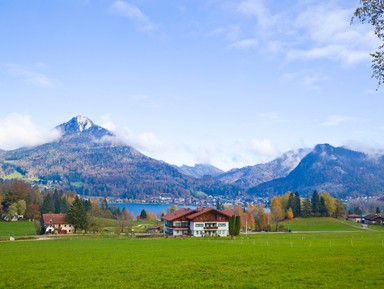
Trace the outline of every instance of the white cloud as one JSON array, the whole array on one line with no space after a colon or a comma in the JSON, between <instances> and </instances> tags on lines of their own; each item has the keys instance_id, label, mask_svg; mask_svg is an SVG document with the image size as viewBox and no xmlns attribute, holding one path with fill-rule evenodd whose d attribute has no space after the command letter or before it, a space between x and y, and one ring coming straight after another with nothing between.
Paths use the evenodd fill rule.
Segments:
<instances>
[{"instance_id":1,"label":"white cloud","mask_svg":"<svg viewBox=\"0 0 384 289\"><path fill-rule=\"evenodd\" d=\"M115 125L112 121L111 119L111 115L110 114L106 114L102 116L101 117L101 127L108 129L106 130L114 131L116 130L116 126Z\"/></svg>"},{"instance_id":2,"label":"white cloud","mask_svg":"<svg viewBox=\"0 0 384 289\"><path fill-rule=\"evenodd\" d=\"M330 115L332 116L328 116L326 120L320 123L319 126L329 127L336 126L346 123L351 122L359 122L364 121L363 119L354 117L339 115Z\"/></svg>"},{"instance_id":3,"label":"white cloud","mask_svg":"<svg viewBox=\"0 0 384 289\"><path fill-rule=\"evenodd\" d=\"M282 76L282 80L285 81L290 82L294 82L311 89L319 89L319 84L324 81L328 79L328 77L317 72L309 70L300 70L300 71L289 73L284 73Z\"/></svg>"},{"instance_id":4,"label":"white cloud","mask_svg":"<svg viewBox=\"0 0 384 289\"><path fill-rule=\"evenodd\" d=\"M13 63L6 64L6 66L8 72L12 75L21 79L35 86L41 87L44 88L53 88L57 87L60 83L57 79L46 75L40 72L35 71L22 65ZM35 67L40 68L45 67L45 65L38 63Z\"/></svg>"},{"instance_id":5,"label":"white cloud","mask_svg":"<svg viewBox=\"0 0 384 289\"><path fill-rule=\"evenodd\" d=\"M157 30L158 26L151 22L151 20L136 6L127 2L121 0L117 0L112 4L111 9L112 12L123 16L129 19L135 23L139 30L150 31Z\"/></svg>"},{"instance_id":6,"label":"white cloud","mask_svg":"<svg viewBox=\"0 0 384 289\"><path fill-rule=\"evenodd\" d=\"M256 47L258 46L258 41L254 38L248 38L250 39L246 39L238 41L235 42L230 45L229 44L229 48L242 49L242 50L255 48Z\"/></svg>"},{"instance_id":7,"label":"white cloud","mask_svg":"<svg viewBox=\"0 0 384 289\"><path fill-rule=\"evenodd\" d=\"M58 130L43 131L37 128L32 122L28 115L24 115L16 114L12 114L0 120L0 148L8 150L26 146L34 146L46 143L60 138L61 134Z\"/></svg>"},{"instance_id":8,"label":"white cloud","mask_svg":"<svg viewBox=\"0 0 384 289\"><path fill-rule=\"evenodd\" d=\"M273 18L266 6L265 7L264 1L256 0L246 0L240 2L237 8L237 12L239 12L246 15L255 16L257 20L259 25L263 27L267 27L271 26L273 22Z\"/></svg>"},{"instance_id":9,"label":"white cloud","mask_svg":"<svg viewBox=\"0 0 384 289\"><path fill-rule=\"evenodd\" d=\"M255 49L257 40L257 46L260 51L269 54L282 55L286 60L293 61L301 60L308 61L319 59L327 59L338 63L344 66L350 66L370 59L369 53L375 50L379 43L370 25L350 24L351 16L356 5L331 1L296 1L280 5L269 1L255 0L243 0L238 3L236 7L228 6L235 15L240 15L237 34L246 40L253 39L253 43L242 42L237 39L231 40L232 46L241 48L251 46Z\"/></svg>"},{"instance_id":10,"label":"white cloud","mask_svg":"<svg viewBox=\"0 0 384 289\"><path fill-rule=\"evenodd\" d=\"M332 2L323 2L323 3L309 6L303 11L298 14L293 27L298 33L296 38L298 45L295 45L287 51L287 58L291 60L296 59L311 60L324 58L339 62L344 65L352 65L362 61L370 60L369 52L376 48L378 43L375 36L369 27L356 24L350 25L351 14L353 16L353 8L342 8L336 5Z\"/></svg>"},{"instance_id":11,"label":"white cloud","mask_svg":"<svg viewBox=\"0 0 384 289\"><path fill-rule=\"evenodd\" d=\"M123 143L127 145L131 146L145 154L148 153L155 153L163 150L163 146L160 140L156 136L153 132L145 132L137 134L133 132L129 129L125 127L119 127L113 122L110 114L106 114L101 117L101 126L113 132L117 137L107 137L102 140L110 143L119 144Z\"/></svg>"},{"instance_id":12,"label":"white cloud","mask_svg":"<svg viewBox=\"0 0 384 289\"><path fill-rule=\"evenodd\" d=\"M250 149L257 154L262 158L268 158L272 157L277 156L279 152L275 145L271 140L265 139L262 140L254 139L251 142Z\"/></svg>"}]
</instances>

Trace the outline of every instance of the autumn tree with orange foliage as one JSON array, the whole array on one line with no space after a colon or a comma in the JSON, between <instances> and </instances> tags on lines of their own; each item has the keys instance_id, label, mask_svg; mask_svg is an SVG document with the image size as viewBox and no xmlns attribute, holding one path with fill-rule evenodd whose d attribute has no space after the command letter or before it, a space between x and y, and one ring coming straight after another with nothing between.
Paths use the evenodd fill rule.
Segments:
<instances>
[{"instance_id":1,"label":"autumn tree with orange foliage","mask_svg":"<svg viewBox=\"0 0 384 289\"><path fill-rule=\"evenodd\" d=\"M279 197L273 197L271 201L271 208L270 206L271 214L271 218L273 223L275 223L275 227L276 231L278 230L278 226L280 221L284 220L285 214L284 210L283 210L281 202Z\"/></svg>"}]
</instances>

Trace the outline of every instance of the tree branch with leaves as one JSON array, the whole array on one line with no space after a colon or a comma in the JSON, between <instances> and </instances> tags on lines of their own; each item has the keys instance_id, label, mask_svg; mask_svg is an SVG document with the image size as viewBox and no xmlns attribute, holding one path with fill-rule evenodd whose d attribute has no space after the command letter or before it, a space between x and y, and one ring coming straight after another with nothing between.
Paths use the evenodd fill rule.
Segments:
<instances>
[{"instance_id":1,"label":"tree branch with leaves","mask_svg":"<svg viewBox=\"0 0 384 289\"><path fill-rule=\"evenodd\" d=\"M372 78L376 78L378 81L378 88L384 81L384 13L384 0L360 0L360 6L356 9L352 18L351 23L357 18L362 23L368 23L374 26L374 33L383 44L379 45L376 52L370 54L372 57Z\"/></svg>"}]
</instances>

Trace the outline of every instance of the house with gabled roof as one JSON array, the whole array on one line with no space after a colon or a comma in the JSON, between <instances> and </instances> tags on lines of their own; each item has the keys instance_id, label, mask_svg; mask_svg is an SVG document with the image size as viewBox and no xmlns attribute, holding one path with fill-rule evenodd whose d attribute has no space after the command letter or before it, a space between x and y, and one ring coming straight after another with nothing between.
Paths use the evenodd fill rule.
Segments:
<instances>
[{"instance_id":1,"label":"house with gabled roof","mask_svg":"<svg viewBox=\"0 0 384 289\"><path fill-rule=\"evenodd\" d=\"M384 216L379 214L369 214L364 216L364 223L367 224L375 224L382 225L384 222Z\"/></svg>"},{"instance_id":2,"label":"house with gabled roof","mask_svg":"<svg viewBox=\"0 0 384 289\"><path fill-rule=\"evenodd\" d=\"M183 208L168 214L162 217L164 224L164 232L165 236L192 236L196 237L215 236L228 236L229 232L229 219L233 214L233 212L228 210L217 210L213 208L203 208L192 209L188 208Z\"/></svg>"},{"instance_id":3,"label":"house with gabled roof","mask_svg":"<svg viewBox=\"0 0 384 289\"><path fill-rule=\"evenodd\" d=\"M75 229L74 226L67 221L66 214L43 214L42 217L42 225L44 229L44 233L49 234L47 233L52 233L56 232L60 234L73 233Z\"/></svg>"}]
</instances>

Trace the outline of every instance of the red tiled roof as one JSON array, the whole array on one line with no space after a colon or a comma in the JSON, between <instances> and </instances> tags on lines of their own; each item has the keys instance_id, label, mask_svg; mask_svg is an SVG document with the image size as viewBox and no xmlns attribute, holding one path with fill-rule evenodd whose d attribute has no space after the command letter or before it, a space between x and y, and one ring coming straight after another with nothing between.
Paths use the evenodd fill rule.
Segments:
<instances>
[{"instance_id":1,"label":"red tiled roof","mask_svg":"<svg viewBox=\"0 0 384 289\"><path fill-rule=\"evenodd\" d=\"M66 215L64 214L44 214L42 215L43 219L44 225L57 224L69 224L68 220L67 222L66 219Z\"/></svg>"},{"instance_id":2,"label":"red tiled roof","mask_svg":"<svg viewBox=\"0 0 384 289\"><path fill-rule=\"evenodd\" d=\"M351 214L346 217L348 218L361 218L361 216L356 214Z\"/></svg>"},{"instance_id":3,"label":"red tiled roof","mask_svg":"<svg viewBox=\"0 0 384 289\"><path fill-rule=\"evenodd\" d=\"M212 210L216 210L212 208L198 208L195 213L187 216L188 219L192 219L203 214Z\"/></svg>"},{"instance_id":4,"label":"red tiled roof","mask_svg":"<svg viewBox=\"0 0 384 289\"><path fill-rule=\"evenodd\" d=\"M229 217L233 216L234 214L234 212L230 210L221 210L220 212L228 216Z\"/></svg>"},{"instance_id":5,"label":"red tiled roof","mask_svg":"<svg viewBox=\"0 0 384 289\"><path fill-rule=\"evenodd\" d=\"M209 208L203 207L201 208L192 209L188 208L183 208L176 211L172 213L170 213L162 217L163 220L169 221L173 221L183 217L185 217L188 219L192 219L205 213L213 210L229 217L230 217L234 214L232 211L228 210L217 210L213 208Z\"/></svg>"},{"instance_id":6,"label":"red tiled roof","mask_svg":"<svg viewBox=\"0 0 384 289\"><path fill-rule=\"evenodd\" d=\"M182 208L174 212L167 214L166 215L162 217L162 219L168 221L172 221L187 215L197 211L189 208Z\"/></svg>"},{"instance_id":7,"label":"red tiled roof","mask_svg":"<svg viewBox=\"0 0 384 289\"><path fill-rule=\"evenodd\" d=\"M222 214L228 217L231 217L234 213L230 210L217 210L213 208L198 208L197 210L196 208L196 213L187 216L188 219L192 219L205 213L212 211L219 212L217 213Z\"/></svg>"}]
</instances>

